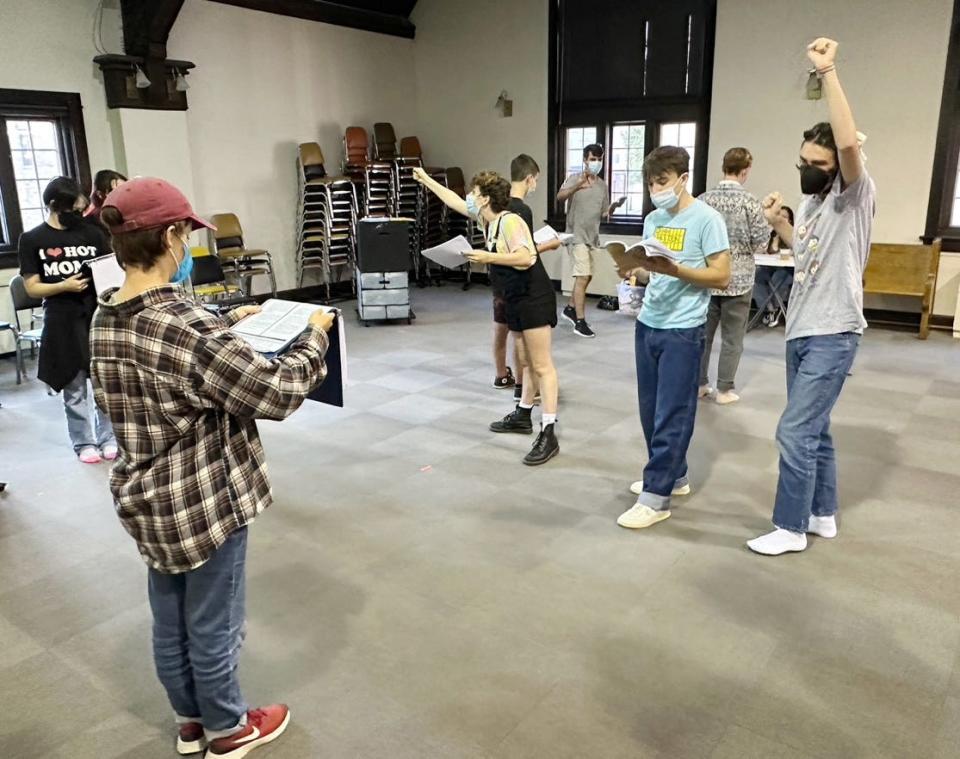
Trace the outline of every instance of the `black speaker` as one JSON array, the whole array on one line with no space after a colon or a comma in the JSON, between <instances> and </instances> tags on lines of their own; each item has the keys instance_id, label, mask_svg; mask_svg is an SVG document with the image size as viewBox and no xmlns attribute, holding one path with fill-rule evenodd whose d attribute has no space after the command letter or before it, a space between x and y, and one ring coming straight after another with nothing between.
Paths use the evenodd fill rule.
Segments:
<instances>
[{"instance_id":1,"label":"black speaker","mask_svg":"<svg viewBox=\"0 0 960 759\"><path fill-rule=\"evenodd\" d=\"M358 237L358 268L361 273L378 272L395 272L408 271L410 267L410 222L394 220L361 220L359 224Z\"/></svg>"}]
</instances>

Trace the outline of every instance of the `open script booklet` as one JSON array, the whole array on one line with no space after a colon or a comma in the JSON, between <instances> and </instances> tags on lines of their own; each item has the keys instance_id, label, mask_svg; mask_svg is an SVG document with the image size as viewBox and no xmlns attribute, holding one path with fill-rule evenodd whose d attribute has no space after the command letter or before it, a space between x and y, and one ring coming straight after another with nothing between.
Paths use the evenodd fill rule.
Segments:
<instances>
[{"instance_id":1,"label":"open script booklet","mask_svg":"<svg viewBox=\"0 0 960 759\"><path fill-rule=\"evenodd\" d=\"M633 244L628 247L626 243L619 241L610 241L605 244L606 249L616 263L618 270L625 271L639 267L643 267L645 259L661 257L676 261L677 256L661 242L655 238L649 238Z\"/></svg>"},{"instance_id":2,"label":"open script booklet","mask_svg":"<svg viewBox=\"0 0 960 759\"><path fill-rule=\"evenodd\" d=\"M337 406L343 407L343 390L347 382L347 364L344 320L337 309L327 306L276 299L269 299L262 304L260 312L243 319L232 327L231 331L243 339L255 350L272 359L282 353L305 331L310 316L318 310L336 314L334 325L328 334L329 346L325 359L327 370L327 379L307 397L311 399Z\"/></svg>"}]
</instances>

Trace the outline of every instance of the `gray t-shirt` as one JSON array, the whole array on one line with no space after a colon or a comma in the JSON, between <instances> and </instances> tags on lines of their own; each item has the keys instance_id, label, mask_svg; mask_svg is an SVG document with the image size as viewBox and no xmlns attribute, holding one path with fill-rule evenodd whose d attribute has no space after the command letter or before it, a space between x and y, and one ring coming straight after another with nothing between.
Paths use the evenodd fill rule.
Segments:
<instances>
[{"instance_id":1,"label":"gray t-shirt","mask_svg":"<svg viewBox=\"0 0 960 759\"><path fill-rule=\"evenodd\" d=\"M566 217L566 232L574 234L573 243L599 247L599 228L602 216L608 210L610 203L607 185L602 178L596 177L594 182L573 194L567 202ZM581 174L576 174L567 178L560 189L568 189L580 182Z\"/></svg>"},{"instance_id":2,"label":"gray t-shirt","mask_svg":"<svg viewBox=\"0 0 960 759\"><path fill-rule=\"evenodd\" d=\"M790 296L786 328L786 339L854 332L862 334L866 324L863 314L863 274L868 260L877 189L865 169L857 180L843 189L839 175L827 196L805 196L796 215L793 238L793 248L796 265L794 281Z\"/></svg>"}]
</instances>

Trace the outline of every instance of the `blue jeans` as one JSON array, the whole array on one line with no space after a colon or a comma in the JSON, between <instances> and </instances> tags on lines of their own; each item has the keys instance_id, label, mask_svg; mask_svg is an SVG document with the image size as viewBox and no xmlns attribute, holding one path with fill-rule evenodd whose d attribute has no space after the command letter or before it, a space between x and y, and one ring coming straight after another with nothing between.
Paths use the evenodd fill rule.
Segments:
<instances>
[{"instance_id":1,"label":"blue jeans","mask_svg":"<svg viewBox=\"0 0 960 759\"><path fill-rule=\"evenodd\" d=\"M116 444L112 427L108 418L96 405L90 388L89 375L84 371L80 371L62 390L63 401L68 427L68 432L76 454L84 447L102 447ZM95 418L95 430L92 422L92 417Z\"/></svg>"},{"instance_id":2,"label":"blue jeans","mask_svg":"<svg viewBox=\"0 0 960 759\"><path fill-rule=\"evenodd\" d=\"M247 527L236 530L205 564L191 571L179 574L165 574L149 568L148 591L153 617L153 645L156 670L179 722L200 721L209 739L231 735L245 725L248 707L241 694L237 675L238 659L244 636L245 561L247 541Z\"/></svg>"},{"instance_id":3,"label":"blue jeans","mask_svg":"<svg viewBox=\"0 0 960 759\"><path fill-rule=\"evenodd\" d=\"M785 304L787 303L793 283L793 270L786 267L780 267L758 266L756 272L753 293L754 300L758 308L766 306L767 309L775 309L775 301L768 302L773 291L777 292Z\"/></svg>"},{"instance_id":4,"label":"blue jeans","mask_svg":"<svg viewBox=\"0 0 960 759\"><path fill-rule=\"evenodd\" d=\"M835 450L829 429L831 412L839 396L856 354L860 338L857 333L847 333L799 338L786 342L787 404L777 428L776 437L780 453L779 476L773 519L774 526L800 533L807 531L810 516L832 516L838 509Z\"/></svg>"},{"instance_id":5,"label":"blue jeans","mask_svg":"<svg viewBox=\"0 0 960 759\"><path fill-rule=\"evenodd\" d=\"M697 406L698 379L705 340L704 325L685 329L655 329L636 321L635 346L640 419L647 447L648 460L643 473L643 492L637 501L656 510L669 510L671 490L687 483L687 450L692 436Z\"/></svg>"}]
</instances>

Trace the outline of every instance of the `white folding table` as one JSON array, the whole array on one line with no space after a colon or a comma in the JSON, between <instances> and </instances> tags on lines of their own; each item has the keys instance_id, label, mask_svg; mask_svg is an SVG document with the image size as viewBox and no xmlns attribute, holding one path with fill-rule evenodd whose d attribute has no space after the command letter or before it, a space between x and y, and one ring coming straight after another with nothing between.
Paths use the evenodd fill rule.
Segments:
<instances>
[{"instance_id":1,"label":"white folding table","mask_svg":"<svg viewBox=\"0 0 960 759\"><path fill-rule=\"evenodd\" d=\"M777 312L778 317L786 318L786 305L775 287L770 287L770 293L763 303L759 303L757 311L748 324L747 331L757 327L768 307L772 303ZM794 269L795 263L793 255L782 257L778 254L756 254L754 257L757 267L787 268Z\"/></svg>"}]
</instances>

